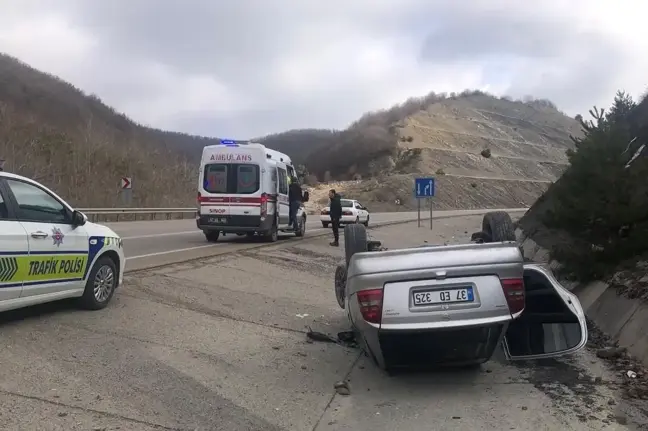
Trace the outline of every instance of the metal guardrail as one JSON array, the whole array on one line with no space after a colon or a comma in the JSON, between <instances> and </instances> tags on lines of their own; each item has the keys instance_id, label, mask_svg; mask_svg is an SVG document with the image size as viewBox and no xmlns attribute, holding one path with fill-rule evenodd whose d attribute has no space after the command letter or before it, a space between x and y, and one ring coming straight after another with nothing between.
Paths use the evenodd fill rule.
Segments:
<instances>
[{"instance_id":1,"label":"metal guardrail","mask_svg":"<svg viewBox=\"0 0 648 431\"><path fill-rule=\"evenodd\" d=\"M142 215L149 215L151 219L156 219L158 214L164 214L166 219L177 218L185 218L185 214L196 215L197 207L191 208L78 208L78 210L84 213L92 221L110 221L129 220L140 220Z\"/></svg>"},{"instance_id":2,"label":"metal guardrail","mask_svg":"<svg viewBox=\"0 0 648 431\"><path fill-rule=\"evenodd\" d=\"M166 213L195 213L198 209L194 207L192 208L79 208L77 209L87 215L104 214L143 214Z\"/></svg>"}]
</instances>

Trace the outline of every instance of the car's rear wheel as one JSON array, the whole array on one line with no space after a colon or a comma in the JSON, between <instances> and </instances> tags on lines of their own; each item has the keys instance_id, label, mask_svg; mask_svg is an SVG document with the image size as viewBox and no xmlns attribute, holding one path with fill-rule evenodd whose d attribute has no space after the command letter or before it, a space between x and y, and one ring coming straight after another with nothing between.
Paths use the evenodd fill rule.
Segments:
<instances>
[{"instance_id":1,"label":"car's rear wheel","mask_svg":"<svg viewBox=\"0 0 648 431\"><path fill-rule=\"evenodd\" d=\"M503 211L488 212L484 215L482 225L482 231L490 238L491 242L497 242L514 241L516 240L515 231L512 220L509 214Z\"/></svg>"},{"instance_id":2,"label":"car's rear wheel","mask_svg":"<svg viewBox=\"0 0 648 431\"><path fill-rule=\"evenodd\" d=\"M365 227L368 227L369 225L370 217L371 216L367 215L366 221L363 223Z\"/></svg>"},{"instance_id":3,"label":"car's rear wheel","mask_svg":"<svg viewBox=\"0 0 648 431\"><path fill-rule=\"evenodd\" d=\"M345 226L344 231L345 253L345 258L347 266L348 266L352 256L357 253L368 251L368 246L366 228L360 224L350 224Z\"/></svg>"},{"instance_id":4,"label":"car's rear wheel","mask_svg":"<svg viewBox=\"0 0 648 431\"><path fill-rule=\"evenodd\" d=\"M361 223L360 222L359 216L357 216L355 222L357 224Z\"/></svg>"},{"instance_id":5,"label":"car's rear wheel","mask_svg":"<svg viewBox=\"0 0 648 431\"><path fill-rule=\"evenodd\" d=\"M105 256L99 258L92 268L87 279L83 295L80 299L80 306L89 310L99 310L105 308L113 297L118 281L118 274L115 263L111 258Z\"/></svg>"},{"instance_id":6,"label":"car's rear wheel","mask_svg":"<svg viewBox=\"0 0 648 431\"><path fill-rule=\"evenodd\" d=\"M207 240L207 241L212 242L217 242L220 235L220 231L205 231L204 233Z\"/></svg>"},{"instance_id":7,"label":"car's rear wheel","mask_svg":"<svg viewBox=\"0 0 648 431\"><path fill-rule=\"evenodd\" d=\"M328 228L329 224L328 222L322 222L322 225L324 228Z\"/></svg>"}]
</instances>

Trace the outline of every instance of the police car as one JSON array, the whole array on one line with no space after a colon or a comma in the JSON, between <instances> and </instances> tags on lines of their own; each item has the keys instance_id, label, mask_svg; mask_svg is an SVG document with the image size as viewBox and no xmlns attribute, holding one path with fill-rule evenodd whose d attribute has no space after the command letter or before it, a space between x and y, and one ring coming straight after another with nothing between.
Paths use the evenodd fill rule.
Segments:
<instances>
[{"instance_id":1,"label":"police car","mask_svg":"<svg viewBox=\"0 0 648 431\"><path fill-rule=\"evenodd\" d=\"M79 298L80 305L84 308L94 310L102 309L109 303L117 288L122 284L125 260L121 238L107 227L89 222L83 213L74 209L52 191L31 179L5 172L0 172L0 312L67 298Z\"/></svg>"}]
</instances>

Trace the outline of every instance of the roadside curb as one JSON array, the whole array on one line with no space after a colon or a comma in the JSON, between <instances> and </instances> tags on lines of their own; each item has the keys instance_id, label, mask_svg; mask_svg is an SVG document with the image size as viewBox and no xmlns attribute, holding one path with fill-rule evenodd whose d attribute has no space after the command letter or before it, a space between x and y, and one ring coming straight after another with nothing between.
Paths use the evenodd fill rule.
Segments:
<instances>
[{"instance_id":1,"label":"roadside curb","mask_svg":"<svg viewBox=\"0 0 648 431\"><path fill-rule=\"evenodd\" d=\"M281 240L273 243L269 243L249 244L249 247L245 247L241 250L231 251L233 250L219 250L215 247L215 252L205 256L189 258L169 263L157 264L134 269L125 268L124 275L133 275L142 272L149 271L173 265L203 260L226 254L235 253L242 251L254 250L266 247L281 245ZM377 228L410 223L418 220L418 216L405 219L385 222L378 222L369 226L367 229L372 230ZM502 211L502 209L484 209L474 213L457 215L447 215L433 216L433 220L438 220L450 218L458 218L482 215L492 211ZM293 244L297 244L314 239L316 239L332 234L330 230L323 232L318 232L303 238L298 241L292 241ZM505 209L504 210L513 213L527 211L527 208ZM422 216L421 221L426 219Z\"/></svg>"}]
</instances>

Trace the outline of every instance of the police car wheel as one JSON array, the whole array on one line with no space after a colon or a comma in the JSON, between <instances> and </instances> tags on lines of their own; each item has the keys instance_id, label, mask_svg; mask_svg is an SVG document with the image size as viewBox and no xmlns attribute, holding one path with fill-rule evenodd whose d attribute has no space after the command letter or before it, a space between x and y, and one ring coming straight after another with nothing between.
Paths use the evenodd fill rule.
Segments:
<instances>
[{"instance_id":1,"label":"police car wheel","mask_svg":"<svg viewBox=\"0 0 648 431\"><path fill-rule=\"evenodd\" d=\"M80 302L82 307L91 310L99 310L106 307L114 294L118 279L118 275L115 264L112 259L105 257L101 257L94 265L88 277L83 295Z\"/></svg>"}]
</instances>

